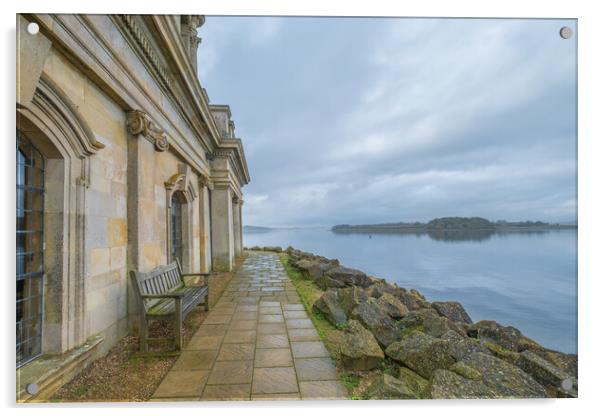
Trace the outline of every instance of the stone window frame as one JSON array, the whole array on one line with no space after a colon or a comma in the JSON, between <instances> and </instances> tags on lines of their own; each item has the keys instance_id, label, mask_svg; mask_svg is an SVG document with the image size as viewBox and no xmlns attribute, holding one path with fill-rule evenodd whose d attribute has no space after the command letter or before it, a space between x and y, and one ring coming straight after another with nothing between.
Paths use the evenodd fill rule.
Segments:
<instances>
[{"instance_id":1,"label":"stone window frame","mask_svg":"<svg viewBox=\"0 0 602 416\"><path fill-rule=\"evenodd\" d=\"M166 253L168 264L174 261L172 258L172 206L173 196L177 193L180 200L182 212L182 257L181 266L184 272L188 272L192 270L194 257L193 248L193 238L194 210L193 203L199 195L195 189L190 166L179 164L179 172L173 175L165 182L166 194Z\"/></svg>"},{"instance_id":2,"label":"stone window frame","mask_svg":"<svg viewBox=\"0 0 602 416\"><path fill-rule=\"evenodd\" d=\"M44 262L46 266L44 280L44 318L42 330L42 354L65 352L84 343L87 337L86 312L86 289L85 232L86 190L89 186L90 157L105 147L96 137L67 94L50 78L43 73L38 81L31 100L26 103L17 104L17 128L37 146L46 160L47 180L45 184L44 227Z\"/></svg>"}]
</instances>

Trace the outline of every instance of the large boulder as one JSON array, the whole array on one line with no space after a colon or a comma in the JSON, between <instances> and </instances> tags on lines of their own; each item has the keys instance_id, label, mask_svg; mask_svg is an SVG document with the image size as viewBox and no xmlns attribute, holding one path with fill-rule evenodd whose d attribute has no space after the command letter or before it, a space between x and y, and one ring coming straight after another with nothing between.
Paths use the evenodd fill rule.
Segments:
<instances>
[{"instance_id":1,"label":"large boulder","mask_svg":"<svg viewBox=\"0 0 602 416\"><path fill-rule=\"evenodd\" d=\"M478 352L472 354L462 361L465 364L482 374L484 383L501 397L514 398L541 398L548 397L545 389L532 377L521 369L492 355Z\"/></svg>"},{"instance_id":2,"label":"large boulder","mask_svg":"<svg viewBox=\"0 0 602 416\"><path fill-rule=\"evenodd\" d=\"M417 291L412 289L413 290L407 291L403 290L394 295L411 311L415 311L421 309L430 307L430 305L421 294Z\"/></svg>"},{"instance_id":3,"label":"large boulder","mask_svg":"<svg viewBox=\"0 0 602 416\"><path fill-rule=\"evenodd\" d=\"M483 377L481 373L473 368L465 364L465 363L461 361L453 364L449 369L451 371L467 379L480 381Z\"/></svg>"},{"instance_id":4,"label":"large boulder","mask_svg":"<svg viewBox=\"0 0 602 416\"><path fill-rule=\"evenodd\" d=\"M322 277L325 272L337 266L338 266L338 260L332 260L334 261L322 262L315 262L307 268L307 272L309 276L312 280L316 280L318 278Z\"/></svg>"},{"instance_id":5,"label":"large boulder","mask_svg":"<svg viewBox=\"0 0 602 416\"><path fill-rule=\"evenodd\" d=\"M386 312L391 318L396 319L400 319L407 315L409 311L405 305L401 303L398 299L389 293L384 293L376 301L380 308Z\"/></svg>"},{"instance_id":6,"label":"large boulder","mask_svg":"<svg viewBox=\"0 0 602 416\"><path fill-rule=\"evenodd\" d=\"M418 393L421 398L429 398L429 384L428 380L427 380L408 368L406 367L399 367L397 378L401 380L408 385L411 390Z\"/></svg>"},{"instance_id":7,"label":"large boulder","mask_svg":"<svg viewBox=\"0 0 602 416\"><path fill-rule=\"evenodd\" d=\"M318 261L307 259L302 259L298 261L297 260L295 267L296 267L302 271L307 272L312 267L320 263L316 262Z\"/></svg>"},{"instance_id":8,"label":"large boulder","mask_svg":"<svg viewBox=\"0 0 602 416\"><path fill-rule=\"evenodd\" d=\"M413 385L403 380L398 379L388 374L380 374L371 380L371 382L364 391L364 397L368 399L421 399L421 392L413 389Z\"/></svg>"},{"instance_id":9,"label":"large boulder","mask_svg":"<svg viewBox=\"0 0 602 416\"><path fill-rule=\"evenodd\" d=\"M429 308L425 308L408 312L398 323L401 329L408 329L417 328L421 330L423 329L425 319L432 316L439 317L434 310Z\"/></svg>"},{"instance_id":10,"label":"large boulder","mask_svg":"<svg viewBox=\"0 0 602 416\"><path fill-rule=\"evenodd\" d=\"M451 330L442 335L441 339L448 341L450 345L450 350L451 354L456 360L460 361L466 358L471 354L476 352L489 353L488 349L477 341L473 339L464 337L455 331Z\"/></svg>"},{"instance_id":11,"label":"large boulder","mask_svg":"<svg viewBox=\"0 0 602 416\"><path fill-rule=\"evenodd\" d=\"M472 320L462 305L459 302L449 301L447 302L432 302L431 305L437 312L440 315L444 317L449 319L454 322L467 324L471 324Z\"/></svg>"},{"instance_id":12,"label":"large boulder","mask_svg":"<svg viewBox=\"0 0 602 416\"><path fill-rule=\"evenodd\" d=\"M394 360L403 364L425 378L430 378L436 369L446 369L452 366L455 362L450 350L450 346L448 341L443 340L432 337L419 331L413 331L402 339L401 341L392 343L385 351L386 355Z\"/></svg>"},{"instance_id":13,"label":"large boulder","mask_svg":"<svg viewBox=\"0 0 602 416\"><path fill-rule=\"evenodd\" d=\"M366 302L369 297L364 289L355 286L351 286L337 290L338 294L340 305L347 315L350 315L355 308L362 303Z\"/></svg>"},{"instance_id":14,"label":"large boulder","mask_svg":"<svg viewBox=\"0 0 602 416\"><path fill-rule=\"evenodd\" d=\"M533 352L529 351L522 351L516 365L529 374L536 380L543 385L551 396L558 396L562 397L569 396L576 396L576 380L564 371L556 367L551 363Z\"/></svg>"},{"instance_id":15,"label":"large boulder","mask_svg":"<svg viewBox=\"0 0 602 416\"><path fill-rule=\"evenodd\" d=\"M401 338L401 330L396 326L394 321L381 309L372 297L365 302L361 303L352 310L351 317L357 320L372 333L383 348L387 348L390 344L400 340Z\"/></svg>"},{"instance_id":16,"label":"large boulder","mask_svg":"<svg viewBox=\"0 0 602 416\"><path fill-rule=\"evenodd\" d=\"M341 288L346 287L345 283L337 280L333 279L326 274L323 274L315 279L314 282L317 286L323 290L326 290L330 288Z\"/></svg>"},{"instance_id":17,"label":"large boulder","mask_svg":"<svg viewBox=\"0 0 602 416\"><path fill-rule=\"evenodd\" d=\"M334 280L344 283L344 285L351 286L368 287L371 283L366 274L362 271L342 266L338 266L330 269L324 274Z\"/></svg>"},{"instance_id":18,"label":"large boulder","mask_svg":"<svg viewBox=\"0 0 602 416\"><path fill-rule=\"evenodd\" d=\"M468 379L461 376L454 372L443 369L437 369L434 372L431 382L431 389L430 394L432 399L470 399L493 398L499 397L496 392L481 381Z\"/></svg>"},{"instance_id":19,"label":"large boulder","mask_svg":"<svg viewBox=\"0 0 602 416\"><path fill-rule=\"evenodd\" d=\"M337 349L344 368L349 371L367 371L378 367L384 358L384 354L374 336L358 322L354 320L348 320L348 326L342 331L342 335L337 340Z\"/></svg>"},{"instance_id":20,"label":"large boulder","mask_svg":"<svg viewBox=\"0 0 602 416\"><path fill-rule=\"evenodd\" d=\"M483 342L490 342L496 344L504 349L517 352L520 351L520 342L523 337L521 332L517 329L511 326L503 326L494 321L482 320L472 325L468 326L468 335L479 339Z\"/></svg>"},{"instance_id":21,"label":"large boulder","mask_svg":"<svg viewBox=\"0 0 602 416\"><path fill-rule=\"evenodd\" d=\"M576 354L568 354L550 350L545 350L547 351L535 352L540 356L550 362L557 367L562 370L566 372L571 376L577 379L578 375L578 358Z\"/></svg>"},{"instance_id":22,"label":"large boulder","mask_svg":"<svg viewBox=\"0 0 602 416\"><path fill-rule=\"evenodd\" d=\"M436 338L440 338L449 331L455 332L461 336L466 336L465 332L457 325L449 319L442 316L437 316L433 314L425 316L423 323L424 332Z\"/></svg>"},{"instance_id":23,"label":"large boulder","mask_svg":"<svg viewBox=\"0 0 602 416\"><path fill-rule=\"evenodd\" d=\"M345 324L347 321L347 315L341 307L338 294L336 290L330 289L323 293L321 297L315 301L312 308L316 311L321 314L331 323L335 326Z\"/></svg>"},{"instance_id":24,"label":"large boulder","mask_svg":"<svg viewBox=\"0 0 602 416\"><path fill-rule=\"evenodd\" d=\"M384 293L388 293L396 297L406 292L406 290L398 287L396 284L389 283L383 279L375 280L377 279L369 277L372 283L372 285L367 289L371 297L377 298L381 297Z\"/></svg>"}]
</instances>

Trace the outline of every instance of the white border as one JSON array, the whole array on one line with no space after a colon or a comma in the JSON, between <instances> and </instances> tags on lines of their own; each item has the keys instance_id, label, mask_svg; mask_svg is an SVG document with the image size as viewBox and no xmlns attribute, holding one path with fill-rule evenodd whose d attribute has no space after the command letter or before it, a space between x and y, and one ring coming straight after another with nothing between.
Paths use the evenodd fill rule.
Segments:
<instances>
[{"instance_id":1,"label":"white border","mask_svg":"<svg viewBox=\"0 0 602 416\"><path fill-rule=\"evenodd\" d=\"M401 1L371 0L363 2L347 0L233 0L170 0L166 1L152 0L136 1L114 0L91 1L73 0L35 1L28 0L2 2L4 59L2 80L4 93L2 117L5 128L2 143L2 223L3 236L0 258L6 276L10 276L10 265L14 263L13 215L14 199L6 197L14 194L14 163L13 142L15 122L15 12L89 13L162 13L262 15L417 16L452 17L517 17L578 18L579 52L579 248L579 400L441 401L408 402L292 403L265 402L257 403L195 404L195 410L183 408L186 404L85 404L87 415L105 414L110 408L123 407L132 415L165 414L166 407L178 407L177 412L196 412L209 414L284 415L315 413L321 410L332 412L337 408L349 415L365 414L372 409L386 414L413 413L507 415L511 413L543 413L552 415L587 414L600 403L601 345L600 303L602 271L598 260L601 256L600 239L602 215L600 153L602 106L600 98L602 69L600 55L602 36L601 15L595 11L596 2L507 0L501 1L455 0ZM2 404L15 410L13 345L6 340L2 345ZM82 405L46 406L20 406L20 413L38 413L82 414ZM4 327L7 340L14 338L14 294L4 289ZM9 281L5 279L4 288L10 287Z\"/></svg>"}]
</instances>

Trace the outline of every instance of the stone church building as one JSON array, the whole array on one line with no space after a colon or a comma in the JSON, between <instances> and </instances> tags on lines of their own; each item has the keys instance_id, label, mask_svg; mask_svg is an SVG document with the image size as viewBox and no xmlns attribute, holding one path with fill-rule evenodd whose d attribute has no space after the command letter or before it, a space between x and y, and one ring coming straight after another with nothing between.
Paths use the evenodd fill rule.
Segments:
<instances>
[{"instance_id":1,"label":"stone church building","mask_svg":"<svg viewBox=\"0 0 602 416\"><path fill-rule=\"evenodd\" d=\"M147 271L178 258L185 273L231 270L235 257L242 253L242 188L250 179L241 139L237 137L228 105L212 105L197 76L197 28L205 22L202 15L52 15L30 14L17 16L16 189L16 328L17 393L22 401L32 397L25 387L34 383L40 389L65 382L74 370L106 352L135 325L137 317L128 280L129 270ZM35 22L40 31L34 34L27 31Z\"/></svg>"}]
</instances>

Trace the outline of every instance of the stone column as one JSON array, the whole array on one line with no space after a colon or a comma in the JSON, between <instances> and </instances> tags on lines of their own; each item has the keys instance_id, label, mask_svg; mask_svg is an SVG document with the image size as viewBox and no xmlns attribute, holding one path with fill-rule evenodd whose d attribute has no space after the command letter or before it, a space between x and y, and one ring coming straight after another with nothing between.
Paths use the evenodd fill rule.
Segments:
<instances>
[{"instance_id":1,"label":"stone column","mask_svg":"<svg viewBox=\"0 0 602 416\"><path fill-rule=\"evenodd\" d=\"M201 176L199 179L199 196L200 248L200 265L201 273L207 273L211 271L211 235L210 212L210 192L213 187L207 178Z\"/></svg>"},{"instance_id":2,"label":"stone column","mask_svg":"<svg viewBox=\"0 0 602 416\"><path fill-rule=\"evenodd\" d=\"M242 238L242 232L240 219L241 219L240 215L241 209L240 204L240 200L238 196L234 196L232 200L233 208L232 212L233 220L234 242L234 250L236 258L242 254L242 248L241 244Z\"/></svg>"},{"instance_id":3,"label":"stone column","mask_svg":"<svg viewBox=\"0 0 602 416\"><path fill-rule=\"evenodd\" d=\"M234 255L234 240L232 206L232 191L228 185L216 185L211 193L211 234L212 260L213 270L218 271L232 271Z\"/></svg>"}]
</instances>

